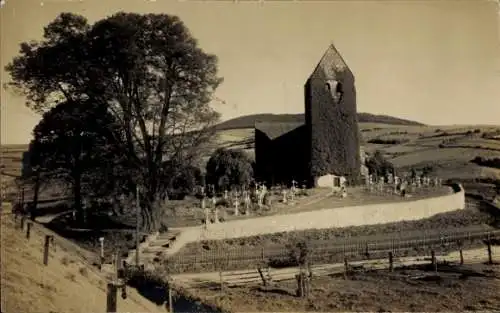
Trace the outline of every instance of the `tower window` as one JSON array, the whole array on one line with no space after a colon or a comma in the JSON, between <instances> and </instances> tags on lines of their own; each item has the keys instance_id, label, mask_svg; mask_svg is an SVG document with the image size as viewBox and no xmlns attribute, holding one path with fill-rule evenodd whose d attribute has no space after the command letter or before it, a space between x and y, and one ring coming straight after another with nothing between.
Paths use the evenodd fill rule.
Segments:
<instances>
[{"instance_id":1,"label":"tower window","mask_svg":"<svg viewBox=\"0 0 500 313\"><path fill-rule=\"evenodd\" d=\"M338 103L341 101L343 94L343 87L341 82L335 80L331 80L326 82L326 89L329 91L333 98L336 103Z\"/></svg>"}]
</instances>

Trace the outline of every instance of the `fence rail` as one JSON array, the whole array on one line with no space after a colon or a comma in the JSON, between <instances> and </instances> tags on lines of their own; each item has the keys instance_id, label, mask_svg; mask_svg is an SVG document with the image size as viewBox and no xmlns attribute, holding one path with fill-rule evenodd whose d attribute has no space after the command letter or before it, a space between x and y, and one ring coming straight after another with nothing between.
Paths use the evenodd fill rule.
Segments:
<instances>
[{"instance_id":1,"label":"fence rail","mask_svg":"<svg viewBox=\"0 0 500 313\"><path fill-rule=\"evenodd\" d=\"M480 240L500 240L500 230L475 230L461 231L457 230L449 233L424 235L404 238L405 237L386 239L360 240L356 238L344 240L337 240L334 243L325 241L322 244L318 242L309 246L308 248L311 254L311 259L322 259L327 258L340 260L347 256L354 256L375 255L392 251L395 255L402 254L406 251L411 250L423 250L438 246L447 247L448 246L456 247ZM220 248L209 251L203 251L186 254L177 254L168 258L168 263L176 266L222 264L244 262L253 262L286 259L290 257L290 248L282 245L279 247L261 247L251 248L247 247L235 248Z\"/></svg>"}]
</instances>

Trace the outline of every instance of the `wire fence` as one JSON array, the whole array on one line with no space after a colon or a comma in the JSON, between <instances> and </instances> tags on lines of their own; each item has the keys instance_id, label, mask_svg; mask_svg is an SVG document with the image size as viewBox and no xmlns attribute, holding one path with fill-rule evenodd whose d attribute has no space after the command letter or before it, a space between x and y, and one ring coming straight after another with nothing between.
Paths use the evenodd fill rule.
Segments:
<instances>
[{"instance_id":1,"label":"wire fence","mask_svg":"<svg viewBox=\"0 0 500 313\"><path fill-rule=\"evenodd\" d=\"M494 242L500 240L500 230L471 229L457 229L438 232L421 233L417 235L409 233L397 237L383 238L357 237L327 241L318 241L307 243L307 248L311 262L316 263L342 262L346 257L353 260L386 256L388 252L392 252L395 256L404 256L417 255L432 249L455 250L479 244L481 241ZM294 262L291 253L295 247L275 244L271 246L261 247L229 247L217 246L210 250L201 249L193 252L176 254L168 258L166 263L169 270L173 272L219 270L234 270L254 267L259 264L265 264L275 267L293 266Z\"/></svg>"}]
</instances>

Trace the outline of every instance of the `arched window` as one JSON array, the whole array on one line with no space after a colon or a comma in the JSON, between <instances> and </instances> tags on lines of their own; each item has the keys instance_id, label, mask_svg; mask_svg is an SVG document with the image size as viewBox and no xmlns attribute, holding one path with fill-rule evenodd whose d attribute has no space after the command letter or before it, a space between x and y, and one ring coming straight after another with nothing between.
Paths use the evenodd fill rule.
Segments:
<instances>
[{"instance_id":1,"label":"arched window","mask_svg":"<svg viewBox=\"0 0 500 313\"><path fill-rule=\"evenodd\" d=\"M326 88L330 93L335 102L338 103L341 101L343 94L343 86L341 82L334 80L328 80L326 84Z\"/></svg>"}]
</instances>

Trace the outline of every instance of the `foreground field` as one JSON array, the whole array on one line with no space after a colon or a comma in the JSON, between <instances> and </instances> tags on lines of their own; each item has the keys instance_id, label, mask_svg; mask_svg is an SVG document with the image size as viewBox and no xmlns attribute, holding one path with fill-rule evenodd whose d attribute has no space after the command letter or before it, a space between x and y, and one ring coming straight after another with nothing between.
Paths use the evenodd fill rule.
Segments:
<instances>
[{"instance_id":1,"label":"foreground field","mask_svg":"<svg viewBox=\"0 0 500 313\"><path fill-rule=\"evenodd\" d=\"M14 228L13 221L7 212L2 212L1 221L1 246L2 250L1 271L1 302L2 312L12 312L35 313L44 312L48 313L65 312L104 312L106 307L106 282L95 274L91 268L82 263L72 255L58 249L51 251L48 266L43 266L42 259L42 248L43 238L38 233L33 232L29 241L25 237L23 232ZM164 308L159 308L154 304L139 296L135 290L128 288L129 296L127 300L118 299L118 311L123 312L165 312Z\"/></svg>"},{"instance_id":2,"label":"foreground field","mask_svg":"<svg viewBox=\"0 0 500 313\"><path fill-rule=\"evenodd\" d=\"M450 312L472 311L495 312L500 308L500 267L495 265L469 264L462 266L448 266L440 265L439 277L426 279L420 278L424 275L433 274L430 266L413 266L396 270L392 273L385 271L359 272L350 275L349 279L345 280L342 275L332 275L324 277L313 277L311 284L311 290L309 299L300 299L295 296L296 282L292 280L280 283L272 287L243 287L225 288L222 298L218 287L195 289L198 294L208 297L215 297L220 305L227 308L236 308L241 312L281 312L285 311L294 312L316 311L343 312L349 311L368 312L441 312L445 311Z\"/></svg>"}]
</instances>

